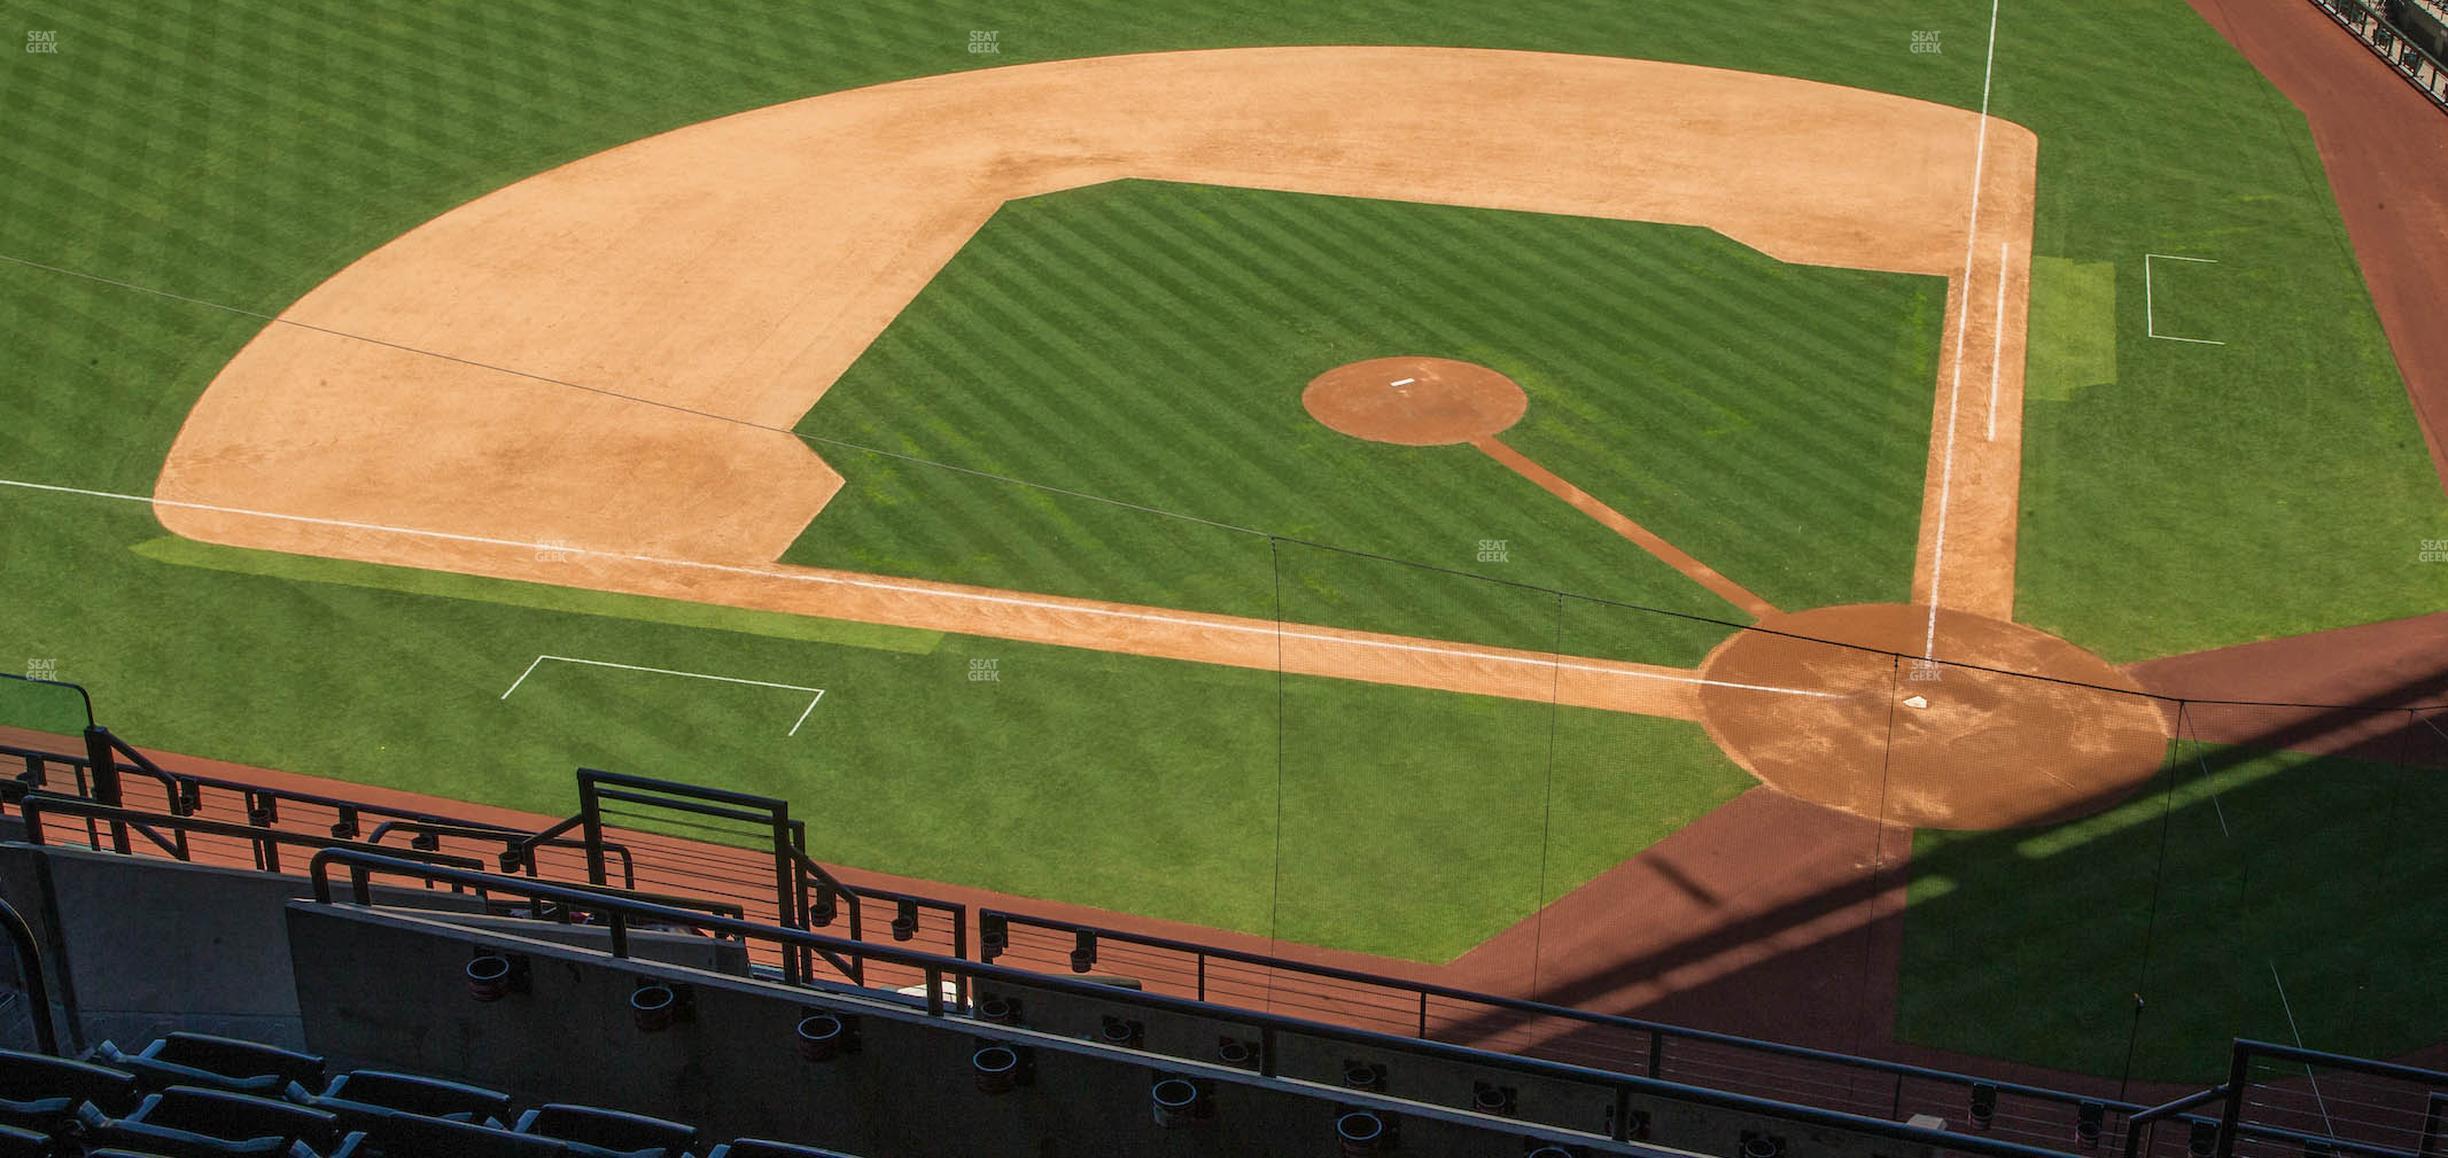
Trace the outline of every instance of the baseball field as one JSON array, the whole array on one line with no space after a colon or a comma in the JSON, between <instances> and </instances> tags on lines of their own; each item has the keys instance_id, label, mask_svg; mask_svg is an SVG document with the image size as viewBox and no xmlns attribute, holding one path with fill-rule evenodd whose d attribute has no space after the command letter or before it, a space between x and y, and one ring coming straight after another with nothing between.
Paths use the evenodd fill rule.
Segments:
<instances>
[{"instance_id":1,"label":"baseball field","mask_svg":"<svg viewBox=\"0 0 2448 1158\"><path fill-rule=\"evenodd\" d=\"M788 797L824 861L1383 959L1474 986L1873 1053L1996 1058L2094 1078L2202 1080L2235 1034L2396 1056L2448 1042L2440 825L2448 819L2448 463L2424 431L2448 372L2407 359L2412 322L2349 186L2339 143L2183 0L1652 4L761 4L113 4L59 10L0 2L29 47L0 70L11 176L0 184L0 660L92 691L101 718L146 747L552 813L582 764ZM2414 95L2412 108L2357 106L2359 132L2448 132ZM54 706L20 693L0 724L48 726Z\"/></svg>"}]
</instances>

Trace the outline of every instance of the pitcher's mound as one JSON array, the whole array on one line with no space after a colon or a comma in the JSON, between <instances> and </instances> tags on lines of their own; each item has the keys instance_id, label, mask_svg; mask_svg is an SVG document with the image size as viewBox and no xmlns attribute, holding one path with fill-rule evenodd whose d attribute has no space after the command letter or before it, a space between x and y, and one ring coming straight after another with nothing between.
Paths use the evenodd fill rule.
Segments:
<instances>
[{"instance_id":1,"label":"pitcher's mound","mask_svg":"<svg viewBox=\"0 0 2448 1158\"><path fill-rule=\"evenodd\" d=\"M2168 736L2159 710L2121 670L2071 643L2023 625L1945 610L1938 617L1935 655L1955 663L1923 663L1930 622L1927 606L1878 604L1831 607L1768 617L1720 646L1702 665L1704 723L1725 751L1765 782L1789 794L1863 816L1919 827L1992 829L2066 819L2104 809L2150 782L2166 760Z\"/></svg>"},{"instance_id":2,"label":"pitcher's mound","mask_svg":"<svg viewBox=\"0 0 2448 1158\"><path fill-rule=\"evenodd\" d=\"M1339 432L1367 440L1417 446L1464 443L1504 431L1517 422L1526 410L1527 398L1520 386L1500 373L1468 362L1417 356L1396 356L1348 363L1311 380L1302 397L1304 407L1319 422Z\"/></svg>"}]
</instances>

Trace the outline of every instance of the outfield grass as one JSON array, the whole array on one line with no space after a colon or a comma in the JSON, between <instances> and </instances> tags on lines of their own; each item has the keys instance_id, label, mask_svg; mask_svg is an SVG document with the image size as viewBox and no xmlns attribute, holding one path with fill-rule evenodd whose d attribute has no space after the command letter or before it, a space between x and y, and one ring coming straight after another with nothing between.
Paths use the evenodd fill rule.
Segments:
<instances>
[{"instance_id":1,"label":"outfield grass","mask_svg":"<svg viewBox=\"0 0 2448 1158\"><path fill-rule=\"evenodd\" d=\"M1128 180L1008 203L937 276L800 424L849 481L785 557L794 562L1052 592L1536 648L1555 645L1555 598L1470 580L1472 575L1736 622L1743 613L1469 446L1400 447L1350 438L1314 422L1299 403L1307 379L1343 363L1403 352L1482 362L1523 384L1531 408L1505 441L1780 606L1798 607L1908 599L1945 291L1940 279L1783 264L1708 231L1683 227ZM1707 624L1654 615L1626 658L1691 664L1724 634ZM1132 505L1112 506L845 448L873 448ZM1356 553L1280 544L1212 525L1258 529ZM1427 563L1441 572L1381 563L1357 553Z\"/></svg>"},{"instance_id":2,"label":"outfield grass","mask_svg":"<svg viewBox=\"0 0 2448 1158\"><path fill-rule=\"evenodd\" d=\"M2435 1045L2448 1018L2448 994L2437 982L2448 967L2448 907L2437 891L2448 853L2436 836L2448 822L2448 780L2434 770L2182 743L2153 788L2101 815L2046 829L1980 834L1927 831L1916 834L1899 1031L1909 1041L2110 1077L2124 1074L2130 1044L2135 1079L2206 1084L2223 1078L2228 1038L2243 1036L2384 1058ZM2408 743L2448 744L2427 732Z\"/></svg>"}]
</instances>

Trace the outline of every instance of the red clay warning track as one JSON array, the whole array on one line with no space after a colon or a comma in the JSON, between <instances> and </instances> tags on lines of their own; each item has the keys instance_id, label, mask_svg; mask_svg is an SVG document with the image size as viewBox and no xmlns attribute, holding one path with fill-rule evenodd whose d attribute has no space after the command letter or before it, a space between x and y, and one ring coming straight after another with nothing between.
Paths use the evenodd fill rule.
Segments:
<instances>
[{"instance_id":1,"label":"red clay warning track","mask_svg":"<svg viewBox=\"0 0 2448 1158\"><path fill-rule=\"evenodd\" d=\"M2305 0L2191 0L2193 6L2304 114L2368 287L2393 350L2444 489L2448 489L2448 328L2439 306L2448 293L2448 179L2448 118L2341 28Z\"/></svg>"}]
</instances>

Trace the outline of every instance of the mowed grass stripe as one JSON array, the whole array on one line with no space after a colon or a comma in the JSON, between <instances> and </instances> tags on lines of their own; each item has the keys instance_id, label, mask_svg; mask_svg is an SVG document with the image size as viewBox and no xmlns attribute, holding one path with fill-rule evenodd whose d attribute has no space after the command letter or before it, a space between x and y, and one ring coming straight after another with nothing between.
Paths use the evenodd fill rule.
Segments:
<instances>
[{"instance_id":1,"label":"mowed grass stripe","mask_svg":"<svg viewBox=\"0 0 2448 1158\"><path fill-rule=\"evenodd\" d=\"M1181 484L1231 460L1262 435L1267 424L1250 403L1253 386L1243 352L1230 348L1224 336L1198 324L1187 303L1160 283L1152 293L1126 294L1115 288L1125 282L1124 257L1091 242L1087 234L1073 233L1045 246L1023 232L1012 240L1021 266L1040 271L1046 282L1038 290L1092 305L1114 324L1110 331L1095 335L1091 346L1108 380L1144 394L1150 412L1161 419L1141 425L1107 465L1116 476L1144 478L1169 495L1195 494L1197 488ZM1114 334L1167 334L1164 356L1134 369L1119 364L1114 355ZM1165 267L1159 254L1138 254L1152 274Z\"/></svg>"},{"instance_id":2,"label":"mowed grass stripe","mask_svg":"<svg viewBox=\"0 0 2448 1158\"><path fill-rule=\"evenodd\" d=\"M1351 349L1336 357L1317 359L1320 364L1405 349L1465 355L1479 330L1456 323L1440 333L1435 314L1454 305L1453 295L1428 293L1439 286L1468 286L1467 280L1441 275L1451 246L1432 238L1404 240L1381 223L1410 214L1461 221L1471 211L1289 194L1243 196L1207 189L1205 195L1230 198L1256 233L1275 227L1306 236L1318 261L1304 266L1347 303L1369 303L1388 329L1412 335L1400 346ZM1373 549L1449 567L1471 564L1469 527L1482 528L1482 537L1529 541L1534 527L1552 527L1560 517L1579 548L1558 551L1554 535L1546 535L1552 557L1575 564L1616 560L1639 567L1653 563L1553 504L1555 500L1472 453L1452 448L1381 448L1378 455L1408 457L1407 465L1438 471L1448 485L1438 489L1403 484L1393 472L1373 475L1393 483L1370 494L1385 515L1328 537L1328 541L1358 546L1390 541L1370 531L1408 524L1423 543L1443 540L1440 551L1424 558L1389 545ZM1408 602L1451 616L1459 638L1533 648L1549 643L1544 612L1526 617L1489 609L1513 600L1459 579L1405 571L1401 581L1419 590ZM1552 568L1506 577L1553 584L1605 586L1604 574ZM1402 275L1371 278L1368 271L1384 269L1390 256ZM1479 324L1501 331L1507 319L1497 318Z\"/></svg>"},{"instance_id":3,"label":"mowed grass stripe","mask_svg":"<svg viewBox=\"0 0 2448 1158\"><path fill-rule=\"evenodd\" d=\"M1593 245L1559 246L1557 231L1534 229L1548 222L1513 214L1498 225L1517 239L1507 249L1475 251L1466 277L1497 290L1492 301L1528 298L1527 270L1544 270L1589 289L1568 299L1565 319L1584 333L1615 335L1608 368L1577 356L1596 352L1592 346L1538 351L1538 357L1566 378L1578 377L1590 394L1614 393L1593 388L1631 378L1642 400L1641 422L1704 430L1725 420L1724 403L1708 399L1700 384L1723 379L1726 361L1747 355L1759 345L1751 335L1725 335L1705 349L1709 359L1677 357L1679 373L1658 378L1613 369L1612 354L1647 351L1640 335L1617 324L1624 316L1646 325L1706 334L1722 333L1724 325L1708 323L1737 313L1810 317L1831 295L1805 296L1799 283L1774 285L1765 307L1746 301L1738 311L1728 294L1748 282L1720 276L1713 283L1647 274L1680 269L1679 264ZM1685 439L1638 456L1626 469L1641 475L1642 485L1625 493L1576 475L1576 482L1631 512L1667 512L1692 525L1731 523L1765 530L1773 511L1808 511L1831 500L1862 501L1862 481L1843 470L1852 451L1872 435L1876 417L1840 394L1787 393L1788 410L1807 419L1789 428L1812 453L1794 457L1804 470L1766 475L1757 459L1718 457L1712 439ZM1676 480L1707 474L1747 477L1754 485L1716 496L1703 509L1686 512ZM1599 415L1575 404L1576 391L1533 403L1531 430L1560 428L1550 407L1569 408L1585 423ZM1810 346L1823 363L1859 365L1865 342ZM1737 263L1751 257L1727 241L1694 231L1692 237ZM1581 438L1582 445L1625 429L1620 411ZM1608 317L1582 305L1628 297L1618 317ZM1700 301L1699 311L1685 312L1678 303ZM1770 375L1785 368L1771 361Z\"/></svg>"},{"instance_id":4,"label":"mowed grass stripe","mask_svg":"<svg viewBox=\"0 0 2448 1158\"><path fill-rule=\"evenodd\" d=\"M1008 206L811 415L811 430L824 434L827 407L840 406L845 430L890 430L892 407L854 401L868 384L977 349L1005 350L1004 364L969 393L911 400L911 418L927 428L955 421L973 437L923 440L963 465L1089 489L1113 478L1129 499L1465 571L1480 567L1471 547L1481 537L1519 542L1529 560L1485 567L1492 576L1727 617L1732 609L1501 467L1461 448L1385 448L1316 428L1297 407L1297 386L1332 363L1405 350L1484 358L1511 348L1566 367L1580 390L1617 378L1624 317L1665 332L1686 332L1734 309L1644 277L1649 261L1704 266L1737 249L1709 235L1634 224L1130 181ZM1524 612L1503 588L1388 564L1347 559L1303 568L1287 587L1306 619L1523 647L1552 643L1552 611ZM1583 249L1626 270L1579 283L1581 296L1604 298L1623 285L1627 304L1565 300L1516 266ZM1699 386L1660 394L1692 429L1724 417ZM1640 234L1643 243L1618 251L1571 235L1587 229ZM1780 282L1777 309L1808 317L1814 298ZM1067 567L1011 581L1030 590L1078 577ZM1236 311L1190 308L1202 280ZM1787 486L1736 504L1789 502L1803 487ZM1500 217L1533 221L1531 230L1485 228ZM1860 360L1853 342L1818 357ZM1095 551L1111 544L1062 541L1061 551ZM1843 413L1857 431L1867 418L1858 410ZM1829 517L1806 504L1798 519ZM1489 231L1515 244L1487 247ZM1184 389L1152 387L1177 376ZM917 543L887 552L908 559ZM957 305L929 309L936 294ZM1388 589L1369 594L1363 575Z\"/></svg>"}]
</instances>

